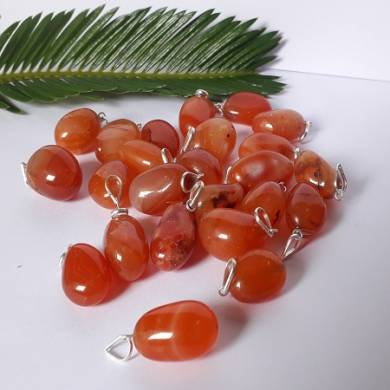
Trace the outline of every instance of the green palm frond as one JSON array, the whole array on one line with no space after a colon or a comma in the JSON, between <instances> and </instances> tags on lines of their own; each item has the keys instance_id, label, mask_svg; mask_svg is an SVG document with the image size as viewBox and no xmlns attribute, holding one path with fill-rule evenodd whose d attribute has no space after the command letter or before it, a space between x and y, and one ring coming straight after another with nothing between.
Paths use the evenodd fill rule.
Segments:
<instances>
[{"instance_id":1,"label":"green palm frond","mask_svg":"<svg viewBox=\"0 0 390 390\"><path fill-rule=\"evenodd\" d=\"M251 28L256 19L240 22L231 17L215 22L219 14L211 10L200 13L162 9L151 12L149 8L140 9L125 15L115 16L117 8L104 13L102 6L92 10L85 10L78 14L68 11L45 15L40 14L12 24L0 34L0 108L17 112L18 108L12 101L29 102L52 102L75 96L84 96L88 98L97 98L106 93L150 93L164 95L189 96L198 88L206 89L212 97L217 99L239 90L253 91L268 95L280 92L284 85L277 81L277 77L256 74L256 69L276 58L271 52L278 46L281 38L278 32Z\"/></svg>"}]
</instances>

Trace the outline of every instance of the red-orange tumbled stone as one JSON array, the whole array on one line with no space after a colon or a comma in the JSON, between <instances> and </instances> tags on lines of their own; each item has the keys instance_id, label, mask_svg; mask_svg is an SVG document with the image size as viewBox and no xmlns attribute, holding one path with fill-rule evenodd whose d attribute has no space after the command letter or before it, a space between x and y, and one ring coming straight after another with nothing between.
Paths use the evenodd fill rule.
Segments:
<instances>
[{"instance_id":1,"label":"red-orange tumbled stone","mask_svg":"<svg viewBox=\"0 0 390 390\"><path fill-rule=\"evenodd\" d=\"M61 118L57 124L55 130L55 141L57 145L65 148L75 154L81 154L90 152L96 149L97 142L96 138L101 128L100 121L98 115L92 110L86 108L82 108L70 112Z\"/></svg>"},{"instance_id":2,"label":"red-orange tumbled stone","mask_svg":"<svg viewBox=\"0 0 390 390\"><path fill-rule=\"evenodd\" d=\"M141 173L146 171L151 168L159 165L163 163L161 155L161 149L157 146L153 144L146 141L140 140L134 140L125 143L120 147L119 152L120 160L124 162L128 167L130 174L135 176Z\"/></svg>"},{"instance_id":3,"label":"red-orange tumbled stone","mask_svg":"<svg viewBox=\"0 0 390 390\"><path fill-rule=\"evenodd\" d=\"M227 209L219 208L211 211L202 217L199 224L198 232L201 242L207 252L216 257L223 260L227 260L232 257L238 258L250 250L261 247L265 237L265 233L262 229L256 222L254 216L234 209Z\"/></svg>"},{"instance_id":4,"label":"red-orange tumbled stone","mask_svg":"<svg viewBox=\"0 0 390 390\"><path fill-rule=\"evenodd\" d=\"M326 218L326 205L323 199L317 190L308 184L302 183L298 183L291 191L287 199L286 216L286 220L288 227L292 230L296 228L301 229L304 234L307 235L313 234L320 230L324 223Z\"/></svg>"},{"instance_id":5,"label":"red-orange tumbled stone","mask_svg":"<svg viewBox=\"0 0 390 390\"><path fill-rule=\"evenodd\" d=\"M119 154L119 150L122 145L129 141L135 140L140 138L140 133L136 124L130 120L120 119L108 123L97 136L96 158L103 163L110 161L117 160L120 158Z\"/></svg>"},{"instance_id":6,"label":"red-orange tumbled stone","mask_svg":"<svg viewBox=\"0 0 390 390\"><path fill-rule=\"evenodd\" d=\"M68 200L74 197L78 192L80 188L82 180L82 174L79 163L71 153L62 147L55 145L49 145L38 149L30 158L26 166L26 179L29 186L37 192L46 197L58 200Z\"/></svg>"},{"instance_id":7,"label":"red-orange tumbled stone","mask_svg":"<svg viewBox=\"0 0 390 390\"><path fill-rule=\"evenodd\" d=\"M252 127L254 132L260 132L271 133L285 138L289 140L294 141L301 137L305 129L306 123L303 117L296 111L285 109L276 110L260 113L253 120Z\"/></svg>"},{"instance_id":8,"label":"red-orange tumbled stone","mask_svg":"<svg viewBox=\"0 0 390 390\"><path fill-rule=\"evenodd\" d=\"M193 217L182 203L177 203L169 206L165 211L154 233L150 246L150 251L151 259L155 266L161 270L168 271L178 269L184 265L190 258L193 252L195 244L195 236L196 232Z\"/></svg>"},{"instance_id":9,"label":"red-orange tumbled stone","mask_svg":"<svg viewBox=\"0 0 390 390\"><path fill-rule=\"evenodd\" d=\"M144 314L137 322L133 334L133 341L136 348L144 357L155 360L164 361L179 361L193 359L203 355L210 351L217 339L218 335L218 321L213 311L206 305L198 301L180 301L155 308Z\"/></svg>"},{"instance_id":10,"label":"red-orange tumbled stone","mask_svg":"<svg viewBox=\"0 0 390 390\"><path fill-rule=\"evenodd\" d=\"M155 167L139 175L133 180L129 191L130 201L133 207L146 214L153 215L162 215L168 206L174 203L183 202L186 195L182 190L180 184L182 176L186 169L179 164L173 164L169 163Z\"/></svg>"},{"instance_id":11,"label":"red-orange tumbled stone","mask_svg":"<svg viewBox=\"0 0 390 390\"><path fill-rule=\"evenodd\" d=\"M200 148L206 150L212 154L223 164L230 156L235 146L236 140L236 131L231 122L223 118L211 118L201 123L196 129L193 140L190 144L190 148Z\"/></svg>"},{"instance_id":12,"label":"red-orange tumbled stone","mask_svg":"<svg viewBox=\"0 0 390 390\"><path fill-rule=\"evenodd\" d=\"M255 187L247 193L242 201L237 208L252 215L257 207L262 207L268 215L272 226L278 223L285 209L285 195L278 183L272 182L265 182Z\"/></svg>"},{"instance_id":13,"label":"red-orange tumbled stone","mask_svg":"<svg viewBox=\"0 0 390 390\"><path fill-rule=\"evenodd\" d=\"M143 228L139 222L133 217L126 215L119 215L111 220L106 229L104 237L104 250L107 259L120 277L129 282L139 279L146 269L149 257L149 248Z\"/></svg>"},{"instance_id":14,"label":"red-orange tumbled stone","mask_svg":"<svg viewBox=\"0 0 390 390\"><path fill-rule=\"evenodd\" d=\"M271 298L279 293L285 284L286 278L286 272L285 267L280 257L271 252L263 250L254 250L247 253L238 259L236 270L229 292L233 295L233 297L242 302L253 303L259 302Z\"/></svg>"},{"instance_id":15,"label":"red-orange tumbled stone","mask_svg":"<svg viewBox=\"0 0 390 390\"><path fill-rule=\"evenodd\" d=\"M184 166L190 171L197 173L203 173L202 181L206 184L214 184L222 182L222 172L221 165L218 159L213 155L207 151L203 149L193 149L185 152L177 157L176 162Z\"/></svg>"},{"instance_id":16,"label":"red-orange tumbled stone","mask_svg":"<svg viewBox=\"0 0 390 390\"><path fill-rule=\"evenodd\" d=\"M204 187L199 197L195 213L195 217L198 224L205 214L216 208L234 208L242 201L244 194L241 184L211 184Z\"/></svg>"},{"instance_id":17,"label":"red-orange tumbled stone","mask_svg":"<svg viewBox=\"0 0 390 390\"><path fill-rule=\"evenodd\" d=\"M268 181L281 182L288 183L292 176L294 170L292 161L280 154L272 151L262 151L251 154L238 160L232 165L227 178L228 183L237 183L241 184L246 192L253 188L255 186Z\"/></svg>"},{"instance_id":18,"label":"red-orange tumbled stone","mask_svg":"<svg viewBox=\"0 0 390 390\"><path fill-rule=\"evenodd\" d=\"M258 114L262 112L271 110L271 106L266 98L259 94L251 92L237 92L228 97L223 106L223 113L226 118L234 122L244 124L251 125L254 117Z\"/></svg>"},{"instance_id":19,"label":"red-orange tumbled stone","mask_svg":"<svg viewBox=\"0 0 390 390\"><path fill-rule=\"evenodd\" d=\"M245 139L244 139L239 148L239 157L241 158L254 153L264 150L268 150L276 152L281 154L292 160L294 159L295 147L285 138L276 135L265 133L257 133L251 135Z\"/></svg>"},{"instance_id":20,"label":"red-orange tumbled stone","mask_svg":"<svg viewBox=\"0 0 390 390\"><path fill-rule=\"evenodd\" d=\"M183 135L187 135L188 127L191 126L196 128L199 124L216 115L217 110L212 101L206 97L200 96L194 96L185 100L180 110L179 117L179 126Z\"/></svg>"},{"instance_id":21,"label":"red-orange tumbled stone","mask_svg":"<svg viewBox=\"0 0 390 390\"><path fill-rule=\"evenodd\" d=\"M177 133L175 128L169 123L163 120L157 119L147 122L143 127L141 133L141 138L146 141L152 143L156 145L160 148L167 148L170 152L174 158L177 154L180 146L179 141L179 137Z\"/></svg>"},{"instance_id":22,"label":"red-orange tumbled stone","mask_svg":"<svg viewBox=\"0 0 390 390\"><path fill-rule=\"evenodd\" d=\"M335 193L336 183L336 171L326 161L313 151L307 150L300 154L295 162L294 168L296 180L299 183L306 183L316 188L324 198L333 198Z\"/></svg>"},{"instance_id":23,"label":"red-orange tumbled stone","mask_svg":"<svg viewBox=\"0 0 390 390\"><path fill-rule=\"evenodd\" d=\"M121 207L129 207L130 204L129 199L129 188L132 178L129 174L127 166L122 161L109 161L98 168L91 176L89 180L88 187L89 193L93 200L101 206L110 209L114 209L115 205L110 197L106 196L107 192L105 186L106 179L110 176L116 176L122 181L121 195L119 200ZM115 180L111 180L109 183L111 191L114 195L119 195L119 189L118 184Z\"/></svg>"},{"instance_id":24,"label":"red-orange tumbled stone","mask_svg":"<svg viewBox=\"0 0 390 390\"><path fill-rule=\"evenodd\" d=\"M67 297L73 302L82 306L86 306L95 305L103 301L109 291L111 279L108 262L100 252L92 246L87 244L79 243L69 247L64 260L62 278L62 283L63 289Z\"/></svg>"}]
</instances>

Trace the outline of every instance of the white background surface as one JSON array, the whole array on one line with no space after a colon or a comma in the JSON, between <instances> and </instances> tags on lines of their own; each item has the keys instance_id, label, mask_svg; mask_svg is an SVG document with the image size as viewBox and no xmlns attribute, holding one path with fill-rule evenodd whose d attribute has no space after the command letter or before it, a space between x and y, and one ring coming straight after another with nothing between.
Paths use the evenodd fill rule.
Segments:
<instances>
[{"instance_id":1,"label":"white background surface","mask_svg":"<svg viewBox=\"0 0 390 390\"><path fill-rule=\"evenodd\" d=\"M389 201L390 83L286 72L279 72L289 85L285 93L271 100L274 107L293 107L315 123L311 143L305 146L320 153L332 163L342 162L349 178L350 187L344 201L333 205L330 211L329 222L320 237L287 262L288 280L284 293L277 299L258 305L242 305L228 297L221 299L217 293L225 263L198 254L188 266L176 273L155 273L132 285L112 301L92 308L80 308L66 300L61 290L58 257L69 243L86 242L99 246L110 215L87 198L85 182L79 199L68 203L50 201L35 194L23 185L18 164L40 146L53 142L53 128L59 117L80 104L66 103L55 106L28 106L29 115L17 116L0 110L2 145L0 157L2 184L0 196L2 222L0 226L2 268L0 274L0 388L5 390L134 389L225 389L386 390L390 387L390 300L388 233L390 214ZM199 299L209 304L220 318L221 334L216 349L205 358L185 363L157 363L138 357L127 364L119 365L107 359L103 351L105 345L118 334L131 331L138 317L151 307L182 299ZM159 116L176 124L181 99L127 97L119 100L92 104L91 108L106 112L111 118L128 117L140 123ZM1 7L5 19L12 13L12 19L43 9L43 1L22 7L18 0ZM256 12L242 9L241 2L218 7L229 12L251 17ZM80 158L86 177L97 164L92 155ZM154 220L142 215L141 220L149 233L153 230ZM274 25L284 30L273 13L263 16ZM312 40L324 33L319 27L309 35ZM240 138L249 132L246 128L239 128ZM280 55L289 59L287 45ZM296 14L305 13L305 8L296 6ZM304 23L306 18L297 16L296 23ZM301 45L300 37L294 37L294 45ZM318 50L313 57L324 56L323 50ZM355 62L352 56L348 60L352 70ZM53 8L64 8L58 1ZM299 28L290 20L292 30ZM256 13L264 15L259 8Z\"/></svg>"}]
</instances>

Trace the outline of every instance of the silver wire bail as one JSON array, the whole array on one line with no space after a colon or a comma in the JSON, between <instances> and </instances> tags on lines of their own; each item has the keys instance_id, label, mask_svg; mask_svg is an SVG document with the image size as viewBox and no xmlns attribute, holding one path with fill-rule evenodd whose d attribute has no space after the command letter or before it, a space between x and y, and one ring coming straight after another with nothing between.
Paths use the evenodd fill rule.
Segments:
<instances>
[{"instance_id":1,"label":"silver wire bail","mask_svg":"<svg viewBox=\"0 0 390 390\"><path fill-rule=\"evenodd\" d=\"M254 211L254 215L256 222L265 232L269 237L273 237L278 231L278 229L273 228L268 214L265 209L261 207L257 207Z\"/></svg>"},{"instance_id":2,"label":"silver wire bail","mask_svg":"<svg viewBox=\"0 0 390 390\"><path fill-rule=\"evenodd\" d=\"M183 173L181 178L180 183L181 188L184 193L190 193L197 182L203 178L204 174L202 173L195 173L191 171L187 171ZM188 186L189 181L193 185Z\"/></svg>"},{"instance_id":3,"label":"silver wire bail","mask_svg":"<svg viewBox=\"0 0 390 390\"><path fill-rule=\"evenodd\" d=\"M302 230L298 228L297 228L292 231L292 232L288 239L284 250L282 255L282 259L284 260L298 249L304 237Z\"/></svg>"},{"instance_id":4,"label":"silver wire bail","mask_svg":"<svg viewBox=\"0 0 390 390\"><path fill-rule=\"evenodd\" d=\"M100 121L102 127L106 126L108 123L107 117L105 113L103 112L99 112L98 115L98 117Z\"/></svg>"},{"instance_id":5,"label":"silver wire bail","mask_svg":"<svg viewBox=\"0 0 390 390\"><path fill-rule=\"evenodd\" d=\"M312 122L308 120L306 121L305 122L305 127L304 131L300 137L299 137L298 141L301 143L305 142L307 141L307 137L309 133L312 126Z\"/></svg>"},{"instance_id":6,"label":"silver wire bail","mask_svg":"<svg viewBox=\"0 0 390 390\"><path fill-rule=\"evenodd\" d=\"M302 152L301 148L298 146L294 148L294 160L296 160Z\"/></svg>"},{"instance_id":7,"label":"silver wire bail","mask_svg":"<svg viewBox=\"0 0 390 390\"><path fill-rule=\"evenodd\" d=\"M170 163L174 161L173 157L168 148L162 148L161 151L161 157L164 164L166 164Z\"/></svg>"},{"instance_id":8,"label":"silver wire bail","mask_svg":"<svg viewBox=\"0 0 390 390\"><path fill-rule=\"evenodd\" d=\"M130 360L134 357L133 353L134 349L133 336L134 335L131 334L127 335L121 335L114 339L105 349L106 354L111 358L117 361L122 362ZM122 345L128 345L128 351L124 354L117 352L118 347L124 346Z\"/></svg>"},{"instance_id":9,"label":"silver wire bail","mask_svg":"<svg viewBox=\"0 0 390 390\"><path fill-rule=\"evenodd\" d=\"M25 185L28 186L29 186L27 174L27 164L25 162L21 162L20 164L23 180Z\"/></svg>"},{"instance_id":10,"label":"silver wire bail","mask_svg":"<svg viewBox=\"0 0 390 390\"><path fill-rule=\"evenodd\" d=\"M278 183L280 187L283 192L287 192L287 188L286 184L282 181L281 181Z\"/></svg>"},{"instance_id":11,"label":"silver wire bail","mask_svg":"<svg viewBox=\"0 0 390 390\"><path fill-rule=\"evenodd\" d=\"M188 126L188 128L186 136L184 140L183 145L180 151L180 154L182 154L187 151L194 137L196 129L192 126Z\"/></svg>"},{"instance_id":12,"label":"silver wire bail","mask_svg":"<svg viewBox=\"0 0 390 390\"><path fill-rule=\"evenodd\" d=\"M116 175L109 175L105 180L105 188L106 192L103 197L110 198L113 203L115 207L115 208L111 213L111 218L115 218L120 215L127 215L129 211L125 208L121 208L120 205L120 199L122 194L123 186L122 180ZM111 181L115 181L118 188L117 193L118 194L114 194L111 187L110 186Z\"/></svg>"},{"instance_id":13,"label":"silver wire bail","mask_svg":"<svg viewBox=\"0 0 390 390\"><path fill-rule=\"evenodd\" d=\"M231 285L232 282L236 272L237 262L235 258L230 258L227 263L225 269L223 281L222 286L218 291L219 295L224 297L224 296L228 295Z\"/></svg>"},{"instance_id":14,"label":"silver wire bail","mask_svg":"<svg viewBox=\"0 0 390 390\"><path fill-rule=\"evenodd\" d=\"M206 90L202 89L198 89L196 90L194 95L198 97L201 97L208 98L209 94Z\"/></svg>"},{"instance_id":15,"label":"silver wire bail","mask_svg":"<svg viewBox=\"0 0 390 390\"><path fill-rule=\"evenodd\" d=\"M339 162L336 166L335 192L334 197L334 198L339 201L343 199L344 195L344 194L347 189L348 184L346 176L342 166Z\"/></svg>"},{"instance_id":16,"label":"silver wire bail","mask_svg":"<svg viewBox=\"0 0 390 390\"><path fill-rule=\"evenodd\" d=\"M196 211L199 198L205 186L203 181L201 180L197 180L199 181L196 181L191 190L190 193L188 200L186 202L186 209L190 212L194 212Z\"/></svg>"},{"instance_id":17,"label":"silver wire bail","mask_svg":"<svg viewBox=\"0 0 390 390\"><path fill-rule=\"evenodd\" d=\"M217 111L217 115L220 117L223 117L223 104L225 103L221 102L218 102L214 104L215 107Z\"/></svg>"}]
</instances>

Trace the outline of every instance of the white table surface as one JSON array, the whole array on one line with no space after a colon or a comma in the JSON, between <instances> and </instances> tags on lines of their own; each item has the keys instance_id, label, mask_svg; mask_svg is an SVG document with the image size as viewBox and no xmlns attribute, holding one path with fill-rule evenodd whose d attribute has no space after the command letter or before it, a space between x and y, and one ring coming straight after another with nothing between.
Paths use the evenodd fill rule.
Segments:
<instances>
[{"instance_id":1,"label":"white table surface","mask_svg":"<svg viewBox=\"0 0 390 390\"><path fill-rule=\"evenodd\" d=\"M289 87L284 94L272 99L273 107L290 107L299 110L314 122L312 141L305 146L317 151L333 163L342 162L349 178L349 188L344 201L333 205L327 225L320 237L287 261L288 279L283 295L269 302L256 305L240 304L229 297L220 298L217 293L225 263L198 254L195 260L179 272L166 273L158 272L130 285L128 289L108 303L88 308L77 307L65 298L61 288L58 259L69 243L87 242L100 247L103 233L110 214L87 198L85 181L79 199L66 203L47 200L25 187L20 174L19 162L27 159L34 150L53 141L53 128L60 115L84 103L75 102L52 106L28 106L29 115L17 116L0 110L2 148L0 156L2 188L0 193L2 266L0 274L0 388L5 390L134 389L207 389L330 390L387 390L390 386L390 263L389 255L390 83L286 72L280 72ZM183 363L158 363L139 357L126 364L116 364L105 356L104 347L116 335L131 331L138 317L155 306L182 299L199 299L209 304L220 318L220 338L214 351L205 358ZM181 98L124 97L118 100L89 104L92 109L106 112L109 118L128 117L138 122L160 117L176 124ZM86 177L97 164L92 154L80 159ZM143 216L139 218L150 234L155 223L152 217ZM240 138L249 132L240 128Z\"/></svg>"}]
</instances>

